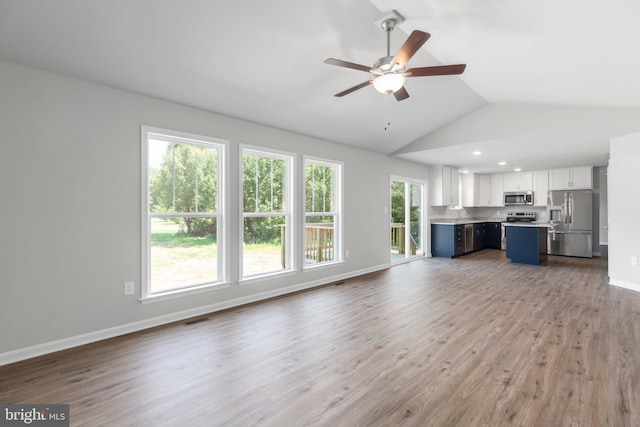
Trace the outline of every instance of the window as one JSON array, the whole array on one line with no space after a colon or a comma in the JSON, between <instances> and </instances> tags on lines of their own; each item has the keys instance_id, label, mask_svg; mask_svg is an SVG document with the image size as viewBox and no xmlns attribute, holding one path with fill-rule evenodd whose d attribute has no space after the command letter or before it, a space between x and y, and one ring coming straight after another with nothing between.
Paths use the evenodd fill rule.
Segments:
<instances>
[{"instance_id":1,"label":"window","mask_svg":"<svg viewBox=\"0 0 640 427\"><path fill-rule=\"evenodd\" d=\"M222 282L223 278L223 218L221 206L222 196L222 170L225 142L220 140L158 129L142 127L143 191L143 273L143 298L190 290Z\"/></svg>"},{"instance_id":2,"label":"window","mask_svg":"<svg viewBox=\"0 0 640 427\"><path fill-rule=\"evenodd\" d=\"M293 226L291 217L292 173L293 156L244 148L242 152L242 221L243 225L242 238L241 275L242 279L268 274L292 270L292 244Z\"/></svg>"},{"instance_id":3,"label":"window","mask_svg":"<svg viewBox=\"0 0 640 427\"><path fill-rule=\"evenodd\" d=\"M341 187L341 164L313 159L305 159L305 223L304 246L304 266L308 267L342 260L342 254L340 193Z\"/></svg>"}]
</instances>

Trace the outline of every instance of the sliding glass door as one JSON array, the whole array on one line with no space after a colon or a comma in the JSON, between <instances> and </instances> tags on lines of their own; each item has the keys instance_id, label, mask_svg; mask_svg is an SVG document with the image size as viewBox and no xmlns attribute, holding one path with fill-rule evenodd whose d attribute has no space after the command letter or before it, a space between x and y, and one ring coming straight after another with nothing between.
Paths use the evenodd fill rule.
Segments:
<instances>
[{"instance_id":1,"label":"sliding glass door","mask_svg":"<svg viewBox=\"0 0 640 427\"><path fill-rule=\"evenodd\" d=\"M423 216L424 184L407 179L392 177L390 190L391 196L391 206L390 215L391 229L390 234L391 262L400 262L412 257L424 256L424 250L423 246L424 238Z\"/></svg>"}]
</instances>

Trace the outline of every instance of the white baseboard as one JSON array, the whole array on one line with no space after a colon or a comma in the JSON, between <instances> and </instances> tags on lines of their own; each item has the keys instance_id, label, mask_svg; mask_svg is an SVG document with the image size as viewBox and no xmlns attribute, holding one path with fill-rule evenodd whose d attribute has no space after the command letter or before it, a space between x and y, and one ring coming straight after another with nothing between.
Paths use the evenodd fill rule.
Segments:
<instances>
[{"instance_id":1,"label":"white baseboard","mask_svg":"<svg viewBox=\"0 0 640 427\"><path fill-rule=\"evenodd\" d=\"M251 303L343 280L389 268L391 264L383 264L364 269L285 287L204 306L139 321L116 326L66 338L19 349L0 354L0 366L67 349L162 325Z\"/></svg>"},{"instance_id":2,"label":"white baseboard","mask_svg":"<svg viewBox=\"0 0 640 427\"><path fill-rule=\"evenodd\" d=\"M637 284L618 280L610 278L609 284L612 285L623 288L631 290L638 292L640 292L640 284Z\"/></svg>"}]
</instances>

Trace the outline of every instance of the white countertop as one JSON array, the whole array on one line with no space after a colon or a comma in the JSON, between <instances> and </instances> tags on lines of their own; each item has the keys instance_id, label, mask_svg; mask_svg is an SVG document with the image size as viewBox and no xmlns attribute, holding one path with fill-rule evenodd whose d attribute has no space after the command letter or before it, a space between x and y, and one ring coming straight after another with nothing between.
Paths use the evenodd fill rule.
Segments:
<instances>
[{"instance_id":1,"label":"white countertop","mask_svg":"<svg viewBox=\"0 0 640 427\"><path fill-rule=\"evenodd\" d=\"M430 224L449 225L459 225L480 223L491 222L504 222L504 219L485 219L463 218L459 219L455 218L439 218L437 219L432 219Z\"/></svg>"},{"instance_id":2,"label":"white countertop","mask_svg":"<svg viewBox=\"0 0 640 427\"><path fill-rule=\"evenodd\" d=\"M520 227L531 227L546 228L550 228L551 226L549 223L545 222L539 222L536 221L532 222L505 222L501 223L505 226Z\"/></svg>"}]
</instances>

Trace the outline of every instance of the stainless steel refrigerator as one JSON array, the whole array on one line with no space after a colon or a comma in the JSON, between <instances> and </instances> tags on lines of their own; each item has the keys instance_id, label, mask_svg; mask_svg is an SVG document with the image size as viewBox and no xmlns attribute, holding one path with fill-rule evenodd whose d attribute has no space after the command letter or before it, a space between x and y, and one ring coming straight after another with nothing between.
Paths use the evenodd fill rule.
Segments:
<instances>
[{"instance_id":1,"label":"stainless steel refrigerator","mask_svg":"<svg viewBox=\"0 0 640 427\"><path fill-rule=\"evenodd\" d=\"M592 213L593 195L591 190L559 190L557 191L549 191L547 200L549 221L551 225L548 231L548 253L552 255L560 255L592 258Z\"/></svg>"}]
</instances>

